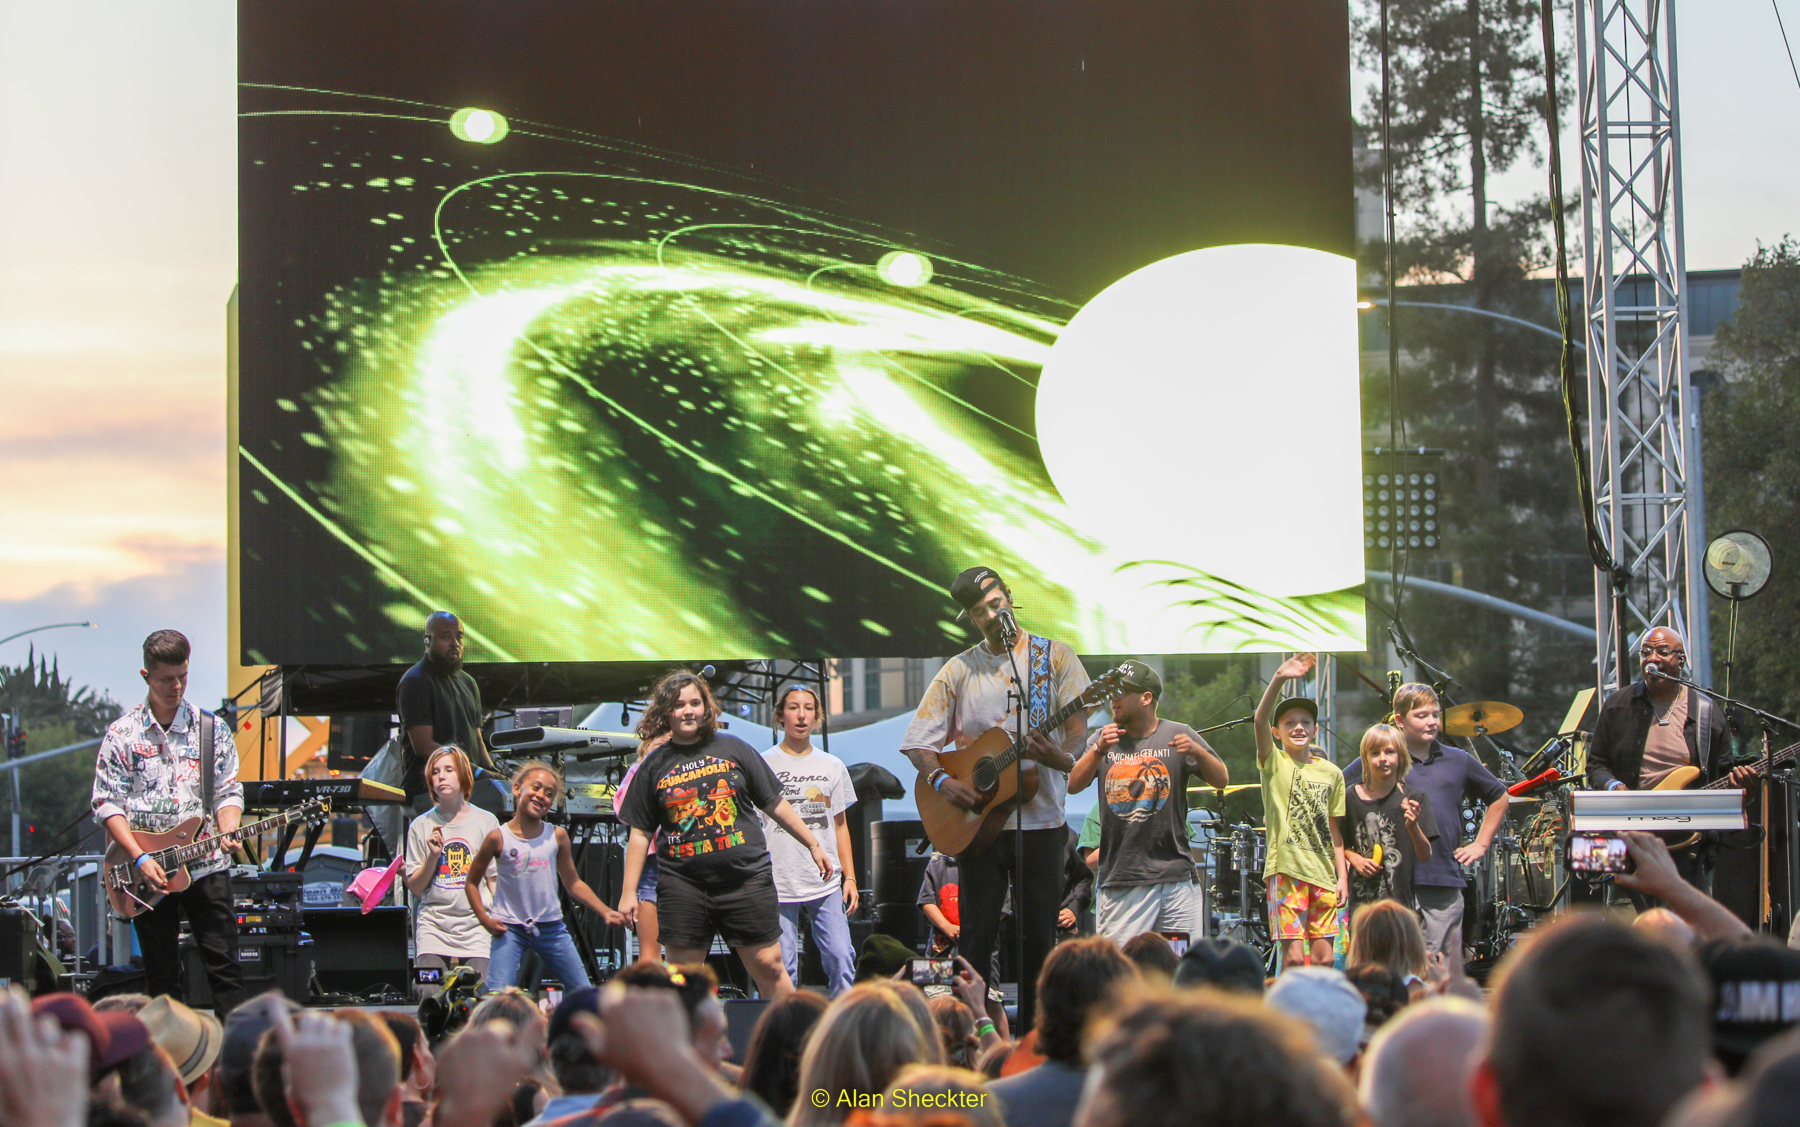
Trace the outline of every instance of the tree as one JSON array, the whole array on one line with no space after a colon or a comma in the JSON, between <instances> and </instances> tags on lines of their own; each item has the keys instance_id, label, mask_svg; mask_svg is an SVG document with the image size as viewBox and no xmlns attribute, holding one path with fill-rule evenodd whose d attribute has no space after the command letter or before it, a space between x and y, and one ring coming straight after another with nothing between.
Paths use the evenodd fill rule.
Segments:
<instances>
[{"instance_id":1,"label":"tree","mask_svg":"<svg viewBox=\"0 0 1800 1127\"><path fill-rule=\"evenodd\" d=\"M23 751L27 756L100 736L123 709L108 696L86 687L78 687L62 675L54 659L47 662L32 649L25 664L16 667L0 666L0 706L26 736ZM96 749L84 749L22 768L20 814L28 830L25 842L28 849L65 848L67 843L51 839L89 806ZM0 783L0 798L10 827L12 787L9 779ZM95 832L91 824L79 827L82 840Z\"/></svg>"},{"instance_id":2,"label":"tree","mask_svg":"<svg viewBox=\"0 0 1800 1127\"><path fill-rule=\"evenodd\" d=\"M1792 642L1800 633L1800 582L1794 578L1800 558L1800 442L1792 423L1800 414L1800 244L1790 235L1771 247L1761 245L1744 265L1738 306L1731 320L1719 327L1713 363L1725 380L1706 394L1702 428L1708 528L1718 532L1741 527L1761 534L1771 546L1774 566L1768 587L1741 607L1731 693L1781 715L1800 716L1800 654ZM1717 597L1712 599L1715 674L1725 655L1728 607ZM1784 744L1793 736L1776 733Z\"/></svg>"},{"instance_id":3,"label":"tree","mask_svg":"<svg viewBox=\"0 0 1800 1127\"><path fill-rule=\"evenodd\" d=\"M1554 313L1534 275L1551 263L1547 194L1504 205L1490 196L1490 179L1518 165L1542 163L1533 134L1544 127L1544 67L1537 5L1529 0L1389 0L1393 155L1399 232L1394 251L1401 298L1467 305L1554 326ZM1442 551L1400 557L1398 570L1437 578L1534 607L1565 613L1591 606L1591 580L1557 380L1555 341L1478 314L1400 308L1395 319L1403 354L1398 384L1404 443L1445 449ZM1408 594L1400 610L1419 651L1459 679L1459 700L1500 699L1520 705L1540 731L1560 717L1574 691L1591 679L1590 649L1503 616L1425 595ZM1389 372L1383 362L1364 373L1364 416L1372 444L1387 445L1391 414ZM1359 59L1371 70L1380 64L1379 4L1365 0L1355 25ZM1379 136L1380 88L1370 87L1361 114L1370 135ZM1365 273L1385 273L1386 246L1378 242L1363 248ZM1378 162L1362 173L1379 182Z\"/></svg>"}]
</instances>

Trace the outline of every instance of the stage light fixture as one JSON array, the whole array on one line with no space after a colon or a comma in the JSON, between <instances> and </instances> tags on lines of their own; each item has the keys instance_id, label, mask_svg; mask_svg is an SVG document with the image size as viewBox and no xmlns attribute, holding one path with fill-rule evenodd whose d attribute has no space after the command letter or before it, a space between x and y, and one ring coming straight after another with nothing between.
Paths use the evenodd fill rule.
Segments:
<instances>
[{"instance_id":1,"label":"stage light fixture","mask_svg":"<svg viewBox=\"0 0 1800 1127\"><path fill-rule=\"evenodd\" d=\"M1365 453L1363 481L1364 495L1364 548L1371 552L1384 552L1396 547L1430 550L1440 547L1440 503L1442 451L1412 449L1397 454L1382 450Z\"/></svg>"},{"instance_id":2,"label":"stage light fixture","mask_svg":"<svg viewBox=\"0 0 1800 1127\"><path fill-rule=\"evenodd\" d=\"M918 287L929 282L933 275L933 268L930 260L924 256L910 251L895 250L885 253L877 263L877 275L890 285L906 288Z\"/></svg>"},{"instance_id":3,"label":"stage light fixture","mask_svg":"<svg viewBox=\"0 0 1800 1127\"><path fill-rule=\"evenodd\" d=\"M466 107L456 111L452 116L449 123L451 131L459 140L480 144L496 144L509 133L509 126L505 118L498 113L480 108Z\"/></svg>"}]
</instances>

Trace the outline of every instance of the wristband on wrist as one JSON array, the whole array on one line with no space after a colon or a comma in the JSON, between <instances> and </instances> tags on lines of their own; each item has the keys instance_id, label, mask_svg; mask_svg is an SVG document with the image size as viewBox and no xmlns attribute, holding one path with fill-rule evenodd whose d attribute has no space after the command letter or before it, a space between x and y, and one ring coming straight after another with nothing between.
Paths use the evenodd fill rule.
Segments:
<instances>
[{"instance_id":1,"label":"wristband on wrist","mask_svg":"<svg viewBox=\"0 0 1800 1127\"><path fill-rule=\"evenodd\" d=\"M997 1028L995 1024L991 1018L984 1017L976 1022L975 1030L978 1037L984 1037L989 1033L996 1032Z\"/></svg>"},{"instance_id":2,"label":"wristband on wrist","mask_svg":"<svg viewBox=\"0 0 1800 1127\"><path fill-rule=\"evenodd\" d=\"M150 855L147 851L139 854L134 860L132 865L141 870L145 860L150 858Z\"/></svg>"},{"instance_id":3,"label":"wristband on wrist","mask_svg":"<svg viewBox=\"0 0 1800 1127\"><path fill-rule=\"evenodd\" d=\"M929 781L933 789L940 792L942 784L949 776L949 772L944 767L939 767L929 776Z\"/></svg>"}]
</instances>

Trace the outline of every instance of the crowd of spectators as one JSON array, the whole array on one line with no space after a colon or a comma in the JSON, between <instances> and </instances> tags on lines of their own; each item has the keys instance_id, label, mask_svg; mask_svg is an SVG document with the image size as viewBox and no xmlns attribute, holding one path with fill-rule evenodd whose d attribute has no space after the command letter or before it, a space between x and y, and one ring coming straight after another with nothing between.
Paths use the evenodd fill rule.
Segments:
<instances>
[{"instance_id":1,"label":"crowd of spectators","mask_svg":"<svg viewBox=\"0 0 1800 1127\"><path fill-rule=\"evenodd\" d=\"M902 976L865 978L834 1000L800 992L764 1008L743 1060L734 1062L716 980L705 966L636 965L601 987L571 991L547 1019L525 994L510 990L485 998L462 1029L433 1044L410 1014L301 1010L274 993L249 1000L220 1021L167 998L0 995L0 1121L12 1127L829 1127L1270 1127L1751 1127L1795 1121L1800 1086L1800 953L1758 936L1680 877L1664 845L1649 835L1628 835L1635 871L1620 882L1666 906L1631 925L1601 913L1570 913L1526 935L1496 971L1487 992L1426 962L1414 915L1375 903L1359 911L1350 972L1300 966L1266 982L1254 953L1225 940L1200 940L1172 965L1167 943L1078 939L1057 946L1039 975L1037 1023L1015 1043L987 1016L988 986L965 960L949 992L930 999Z\"/></svg>"}]
</instances>

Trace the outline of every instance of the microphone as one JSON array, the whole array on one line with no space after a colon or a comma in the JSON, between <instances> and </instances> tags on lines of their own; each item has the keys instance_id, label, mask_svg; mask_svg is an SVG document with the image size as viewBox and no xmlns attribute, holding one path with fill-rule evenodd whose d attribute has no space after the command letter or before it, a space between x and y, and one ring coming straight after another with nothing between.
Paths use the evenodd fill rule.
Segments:
<instances>
[{"instance_id":1,"label":"microphone","mask_svg":"<svg viewBox=\"0 0 1800 1127\"><path fill-rule=\"evenodd\" d=\"M1507 788L1507 794L1515 797L1522 796L1540 787L1556 783L1562 777L1560 771L1556 767L1551 767L1537 775L1514 784Z\"/></svg>"},{"instance_id":2,"label":"microphone","mask_svg":"<svg viewBox=\"0 0 1800 1127\"><path fill-rule=\"evenodd\" d=\"M1660 669L1660 667L1648 663L1645 667L1646 676L1657 679L1680 682L1681 678L1679 676L1667 673Z\"/></svg>"},{"instance_id":3,"label":"microphone","mask_svg":"<svg viewBox=\"0 0 1800 1127\"><path fill-rule=\"evenodd\" d=\"M1001 630L1003 644L1009 648L1015 644L1019 634L1018 625L1011 609L1001 609L996 616Z\"/></svg>"}]
</instances>

